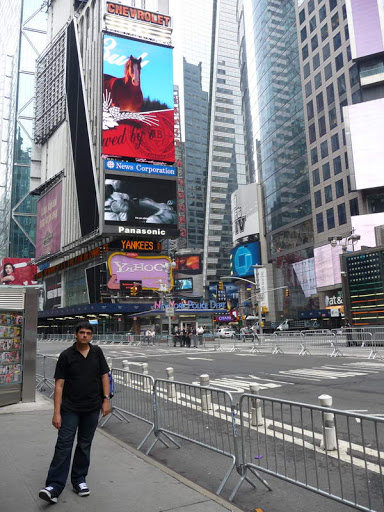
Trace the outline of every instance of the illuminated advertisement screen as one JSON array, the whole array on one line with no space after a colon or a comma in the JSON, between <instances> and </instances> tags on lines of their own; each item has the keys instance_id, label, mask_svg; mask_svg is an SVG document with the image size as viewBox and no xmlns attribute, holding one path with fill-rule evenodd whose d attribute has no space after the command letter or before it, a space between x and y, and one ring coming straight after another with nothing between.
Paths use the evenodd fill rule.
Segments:
<instances>
[{"instance_id":1,"label":"illuminated advertisement screen","mask_svg":"<svg viewBox=\"0 0 384 512\"><path fill-rule=\"evenodd\" d=\"M384 179L382 169L382 163L384 159L384 98L378 99L344 107L343 110L346 122L346 133L349 159L352 171L355 177L356 188L359 190L370 188L380 187L384 185Z\"/></svg>"},{"instance_id":2,"label":"illuminated advertisement screen","mask_svg":"<svg viewBox=\"0 0 384 512\"><path fill-rule=\"evenodd\" d=\"M61 220L62 198L62 183L60 182L51 190L38 200L37 207L36 243L36 258L37 258L60 251L61 247Z\"/></svg>"},{"instance_id":3,"label":"illuminated advertisement screen","mask_svg":"<svg viewBox=\"0 0 384 512\"><path fill-rule=\"evenodd\" d=\"M250 276L254 275L254 270L252 266L261 264L260 246L260 242L254 242L242 245L241 245L231 250L231 259L232 275L242 277L245 276Z\"/></svg>"},{"instance_id":4,"label":"illuminated advertisement screen","mask_svg":"<svg viewBox=\"0 0 384 512\"><path fill-rule=\"evenodd\" d=\"M183 279L175 279L175 290L178 291L189 291L193 290L193 279L191 278L187 278Z\"/></svg>"},{"instance_id":5,"label":"illuminated advertisement screen","mask_svg":"<svg viewBox=\"0 0 384 512\"><path fill-rule=\"evenodd\" d=\"M175 271L187 274L198 274L202 272L201 260L201 256L198 254L191 254L189 255L181 255L176 257L175 260L176 265L175 267Z\"/></svg>"},{"instance_id":6,"label":"illuminated advertisement screen","mask_svg":"<svg viewBox=\"0 0 384 512\"><path fill-rule=\"evenodd\" d=\"M108 259L108 263L109 279L106 287L111 290L121 290L121 282L136 282L141 283L142 289L148 289L165 291L169 291L173 285L173 277L170 257L163 256L137 257L129 253L123 253L117 252L110 255Z\"/></svg>"},{"instance_id":7,"label":"illuminated advertisement screen","mask_svg":"<svg viewBox=\"0 0 384 512\"><path fill-rule=\"evenodd\" d=\"M104 46L103 75L103 136L102 151L103 155L171 163L175 161L174 140L173 66L171 48L140 41L105 34L103 38Z\"/></svg>"},{"instance_id":8,"label":"illuminated advertisement screen","mask_svg":"<svg viewBox=\"0 0 384 512\"><path fill-rule=\"evenodd\" d=\"M104 223L107 227L115 225L120 228L144 227L147 229L140 229L140 233L122 229L118 232L124 234L128 233L135 234L155 234L163 228L167 228L177 230L176 187L176 181L153 178L149 179L140 177L107 175L105 181Z\"/></svg>"}]
</instances>

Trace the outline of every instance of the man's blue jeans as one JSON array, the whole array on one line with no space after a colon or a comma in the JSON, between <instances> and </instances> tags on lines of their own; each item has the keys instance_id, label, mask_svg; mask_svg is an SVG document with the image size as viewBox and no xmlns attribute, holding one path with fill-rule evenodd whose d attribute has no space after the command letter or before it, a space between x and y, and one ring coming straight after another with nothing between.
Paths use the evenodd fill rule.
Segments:
<instances>
[{"instance_id":1,"label":"man's blue jeans","mask_svg":"<svg viewBox=\"0 0 384 512\"><path fill-rule=\"evenodd\" d=\"M61 411L62 424L58 432L58 437L53 458L48 473L46 481L46 486L51 486L60 494L65 486L69 471L74 440L77 430L77 443L72 463L71 478L72 485L76 485L85 481L90 463L90 450L95 431L97 427L100 411L96 410L88 413L77 413L69 411Z\"/></svg>"}]
</instances>

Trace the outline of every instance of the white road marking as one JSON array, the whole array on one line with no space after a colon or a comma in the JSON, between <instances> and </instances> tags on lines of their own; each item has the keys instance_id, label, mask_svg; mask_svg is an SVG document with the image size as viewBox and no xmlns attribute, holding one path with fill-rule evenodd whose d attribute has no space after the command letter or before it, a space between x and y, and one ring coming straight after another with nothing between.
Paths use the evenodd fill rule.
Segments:
<instances>
[{"instance_id":1,"label":"white road marking","mask_svg":"<svg viewBox=\"0 0 384 512\"><path fill-rule=\"evenodd\" d=\"M236 377L231 378L227 378L211 379L209 384L213 387L224 388L231 392L241 393L248 392L251 384L256 383L254 382L245 380L242 378ZM260 383L259 380L257 383L260 387L260 389L270 389L274 388L281 387L281 384L277 384L273 382ZM199 382L193 382L192 385L199 385Z\"/></svg>"},{"instance_id":2,"label":"white road marking","mask_svg":"<svg viewBox=\"0 0 384 512\"><path fill-rule=\"evenodd\" d=\"M214 359L208 358L192 357L187 357L187 359L192 360L201 360L210 361L214 361Z\"/></svg>"},{"instance_id":3,"label":"white road marking","mask_svg":"<svg viewBox=\"0 0 384 512\"><path fill-rule=\"evenodd\" d=\"M257 376L252 375L248 375L249 377L253 379L271 382L275 382L279 384L295 385L294 384L294 383L282 381L277 381L270 379L264 379ZM241 377L235 377L238 378L243 378Z\"/></svg>"}]
</instances>

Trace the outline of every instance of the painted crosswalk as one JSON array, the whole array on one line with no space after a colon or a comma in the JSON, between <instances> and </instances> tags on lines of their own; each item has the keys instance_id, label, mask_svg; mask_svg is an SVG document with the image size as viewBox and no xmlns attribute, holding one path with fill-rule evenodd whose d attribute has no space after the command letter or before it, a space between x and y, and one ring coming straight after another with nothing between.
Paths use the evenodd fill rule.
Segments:
<instances>
[{"instance_id":1,"label":"painted crosswalk","mask_svg":"<svg viewBox=\"0 0 384 512\"><path fill-rule=\"evenodd\" d=\"M334 380L351 377L365 376L371 374L377 374L384 371L384 363L366 362L352 362L339 365L325 365L317 367L307 368L302 368L287 370L281 370L277 373L270 375L281 376L302 380L307 380L317 382L324 380Z\"/></svg>"}]
</instances>

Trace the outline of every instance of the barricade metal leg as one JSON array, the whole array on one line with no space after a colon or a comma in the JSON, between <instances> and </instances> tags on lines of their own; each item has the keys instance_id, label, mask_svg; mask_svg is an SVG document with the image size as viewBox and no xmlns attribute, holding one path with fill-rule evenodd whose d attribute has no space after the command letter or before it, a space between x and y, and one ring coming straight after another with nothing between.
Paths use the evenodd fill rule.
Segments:
<instances>
[{"instance_id":1,"label":"barricade metal leg","mask_svg":"<svg viewBox=\"0 0 384 512\"><path fill-rule=\"evenodd\" d=\"M299 344L300 349L299 356L311 355L311 354L304 343L300 343L302 344Z\"/></svg>"}]
</instances>

